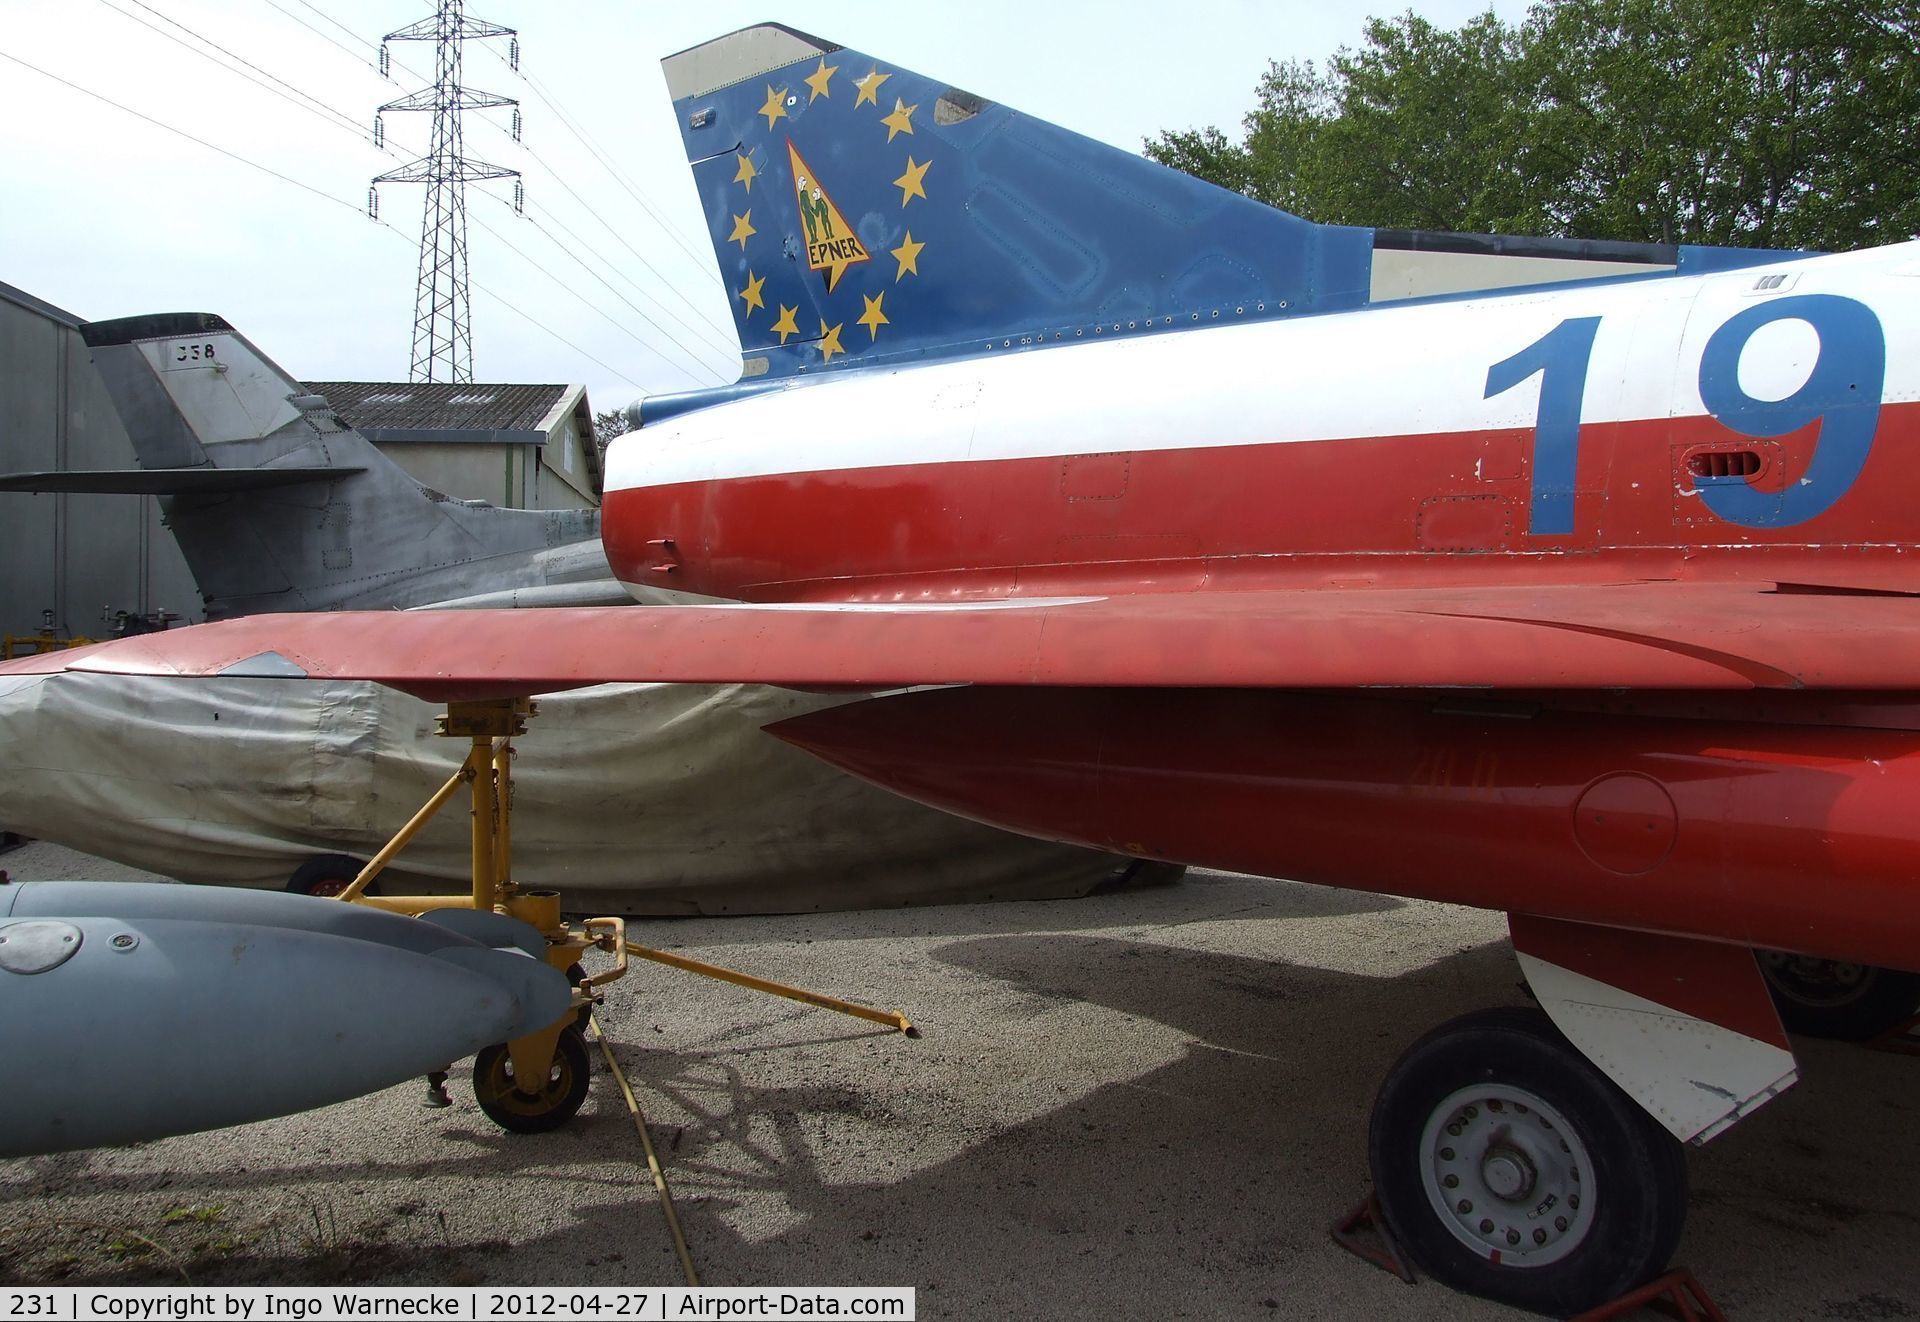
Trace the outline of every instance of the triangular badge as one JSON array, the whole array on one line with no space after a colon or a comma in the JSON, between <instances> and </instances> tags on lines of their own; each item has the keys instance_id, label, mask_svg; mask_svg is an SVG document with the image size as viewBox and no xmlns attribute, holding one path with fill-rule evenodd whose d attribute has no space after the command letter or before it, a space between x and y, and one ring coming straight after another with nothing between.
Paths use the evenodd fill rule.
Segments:
<instances>
[{"instance_id":1,"label":"triangular badge","mask_svg":"<svg viewBox=\"0 0 1920 1322\"><path fill-rule=\"evenodd\" d=\"M789 138L788 145L797 206L806 233L808 264L812 270L826 272L826 288L831 293L850 264L869 261L869 254L828 194L818 177L800 156Z\"/></svg>"}]
</instances>

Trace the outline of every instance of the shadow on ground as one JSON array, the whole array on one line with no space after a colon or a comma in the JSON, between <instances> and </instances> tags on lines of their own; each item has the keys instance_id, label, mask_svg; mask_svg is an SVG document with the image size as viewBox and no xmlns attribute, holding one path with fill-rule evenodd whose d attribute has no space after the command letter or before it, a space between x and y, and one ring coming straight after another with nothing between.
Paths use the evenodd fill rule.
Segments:
<instances>
[{"instance_id":1,"label":"shadow on ground","mask_svg":"<svg viewBox=\"0 0 1920 1322\"><path fill-rule=\"evenodd\" d=\"M886 910L765 916L752 919L755 944L794 940L818 942L1005 936L1034 932L1084 932L1176 926L1204 922L1333 917L1386 912L1406 907L1402 899L1357 891L1279 881L1242 874L1193 869L1181 881L1135 886L1075 899L925 906ZM726 945L740 941L738 919L701 917L630 919L636 939L679 948Z\"/></svg>"},{"instance_id":2,"label":"shadow on ground","mask_svg":"<svg viewBox=\"0 0 1920 1322\"><path fill-rule=\"evenodd\" d=\"M791 1039L704 1050L662 1051L632 1024L616 1028L616 1047L642 1089L691 1245L710 1283L915 1283L922 1316L1050 1315L1102 1316L1513 1317L1427 1284L1410 1290L1330 1246L1324 1226L1366 1192L1364 1129L1374 1087L1396 1054L1434 1023L1478 1007L1521 1000L1505 943L1476 946L1401 976L1374 977L1236 955L1174 949L1139 935L969 935L934 949L941 966L1003 986L1032 1019L1000 1026L1002 1050L965 1055L954 1044L823 1030L819 1017L790 1020ZM1691 1159L1696 1205L1682 1253L1729 1312L1742 1319L1920 1317L1914 1190L1920 1183L1910 1091L1920 1062L1808 1043L1803 1085ZM546 1222L498 1250L485 1224L461 1216L439 1250L429 1217L383 1205L346 1246L391 1244L395 1258L361 1279L417 1283L476 1273L487 1282L678 1283L674 1261L616 1094L600 1086L579 1125L553 1135L511 1139L465 1117L428 1123L439 1135L430 1159L382 1163L379 1141L194 1175L115 1174L110 1159L59 1156L0 1167L0 1217L17 1220L49 1189L82 1179L89 1189L225 1206L367 1180L419 1181L438 1198L473 1181L513 1179L517 1197L554 1203ZM1171 1043L1156 1065L1030 1105L1049 1082L1048 1034L1093 1006L1109 1033ZM238 1263L204 1262L197 1281L303 1279L303 1255L261 1251ZM75 1271L71 1280L168 1280L166 1270L118 1267ZM23 1280L47 1265L0 1243ZM1274 902L1312 907L1306 891Z\"/></svg>"}]
</instances>

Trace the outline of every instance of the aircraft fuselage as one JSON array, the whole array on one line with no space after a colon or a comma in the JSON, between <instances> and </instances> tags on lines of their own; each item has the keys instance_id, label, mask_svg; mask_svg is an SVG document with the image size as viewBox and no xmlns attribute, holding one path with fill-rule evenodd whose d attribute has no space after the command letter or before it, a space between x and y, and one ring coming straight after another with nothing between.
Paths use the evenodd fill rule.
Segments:
<instances>
[{"instance_id":1,"label":"aircraft fuselage","mask_svg":"<svg viewBox=\"0 0 1920 1322\"><path fill-rule=\"evenodd\" d=\"M605 537L615 575L651 597L906 602L1230 589L1746 580L1852 592L1920 592L1912 466L1920 418L1920 248L1905 246L1692 277L1662 277L1110 338L890 371L830 376L642 429L610 454ZM1604 711L1595 695L1535 693L1480 709L1447 692L1279 693L1131 690L1031 693L982 687L890 697L810 718L785 734L838 764L933 805L1029 833L1143 855L1893 965L1920 967L1920 910L1911 875L1920 829L1905 810L1920 775L1916 695L1715 698L1640 693L1629 710Z\"/></svg>"}]
</instances>

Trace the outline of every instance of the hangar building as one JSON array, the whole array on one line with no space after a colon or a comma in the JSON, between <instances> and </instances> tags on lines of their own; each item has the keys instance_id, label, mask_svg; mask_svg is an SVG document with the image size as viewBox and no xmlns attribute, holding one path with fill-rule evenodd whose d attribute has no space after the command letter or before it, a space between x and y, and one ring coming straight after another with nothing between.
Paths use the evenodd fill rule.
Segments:
<instances>
[{"instance_id":1,"label":"hangar building","mask_svg":"<svg viewBox=\"0 0 1920 1322\"><path fill-rule=\"evenodd\" d=\"M199 619L199 595L184 559L162 522L157 500L147 496L0 492L0 634L21 635L38 632L46 610L61 635L106 636L118 611L138 617L165 610L187 619ZM132 447L79 334L80 318L11 286L0 283L0 473L135 467Z\"/></svg>"}]
</instances>

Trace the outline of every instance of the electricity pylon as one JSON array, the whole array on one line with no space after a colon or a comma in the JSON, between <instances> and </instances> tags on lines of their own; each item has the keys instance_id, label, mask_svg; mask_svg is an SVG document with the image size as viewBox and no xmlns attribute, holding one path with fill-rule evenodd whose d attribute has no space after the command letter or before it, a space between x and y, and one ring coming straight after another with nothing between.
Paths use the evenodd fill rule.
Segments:
<instances>
[{"instance_id":1,"label":"electricity pylon","mask_svg":"<svg viewBox=\"0 0 1920 1322\"><path fill-rule=\"evenodd\" d=\"M410 379L417 382L443 380L460 383L472 381L472 350L465 191L467 181L519 177L519 171L464 157L461 116L464 110L514 106L513 137L519 140L521 123L517 100L461 87L461 53L464 40L505 36L510 39L510 67L518 69L518 41L514 30L463 14L463 0L439 0L438 13L387 35L382 41L432 41L436 43L436 79L433 85L381 106L378 112L431 111L434 117L428 154L372 181L375 186L382 183L426 183L428 188L422 226ZM385 44L380 49L381 73L389 73L389 60ZM384 127L376 117L375 144L384 143ZM515 209L523 205L523 188L515 182ZM377 216L377 196L370 195L370 208Z\"/></svg>"}]
</instances>

